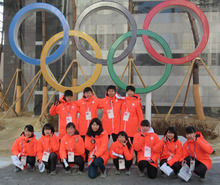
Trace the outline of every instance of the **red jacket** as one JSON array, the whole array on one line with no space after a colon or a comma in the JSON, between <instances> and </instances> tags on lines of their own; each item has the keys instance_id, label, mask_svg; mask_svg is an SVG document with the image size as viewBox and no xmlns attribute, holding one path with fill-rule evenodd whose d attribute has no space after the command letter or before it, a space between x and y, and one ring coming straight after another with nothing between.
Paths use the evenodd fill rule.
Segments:
<instances>
[{"instance_id":1,"label":"red jacket","mask_svg":"<svg viewBox=\"0 0 220 185\"><path fill-rule=\"evenodd\" d=\"M67 117L69 117L69 114L72 118L72 121L75 125L77 130L77 116L78 108L75 103L76 102L70 101L72 102L67 102L63 99L64 97L65 96L60 96L62 97L58 100L61 102L60 104L56 106L53 104L50 109L49 111L50 115L55 116L53 115L59 114L59 139L61 139L66 133Z\"/></svg>"},{"instance_id":2,"label":"red jacket","mask_svg":"<svg viewBox=\"0 0 220 185\"><path fill-rule=\"evenodd\" d=\"M12 149L11 147L12 155L14 155L18 156L19 154L22 155L35 157L36 156L37 146L37 141L34 134L33 137L29 138L25 137L23 133L19 138L17 138L13 144Z\"/></svg>"},{"instance_id":3,"label":"red jacket","mask_svg":"<svg viewBox=\"0 0 220 185\"><path fill-rule=\"evenodd\" d=\"M209 155L213 152L213 150L212 148L206 140L205 140L200 132L196 132L197 136L198 136L195 142L192 140L187 140L183 145L183 155L181 161L185 159L186 157L191 155L191 156L195 158L199 161L205 165L206 165L208 171L210 169L212 165L212 161Z\"/></svg>"},{"instance_id":4,"label":"red jacket","mask_svg":"<svg viewBox=\"0 0 220 185\"><path fill-rule=\"evenodd\" d=\"M109 135L111 135L113 133L118 134L120 127L120 122L121 118L120 114L121 106L124 100L116 98L116 96L112 97L112 98L106 95L108 94L106 92L105 98L101 100L100 108L104 108L102 120L103 128L108 134ZM114 117L113 118L109 118L107 110L112 110L113 112Z\"/></svg>"},{"instance_id":5,"label":"red jacket","mask_svg":"<svg viewBox=\"0 0 220 185\"><path fill-rule=\"evenodd\" d=\"M133 147L131 146L129 150L126 144L124 147L117 139L117 141L112 143L109 151L109 154L112 159L114 159L118 158L117 156L113 155L113 151L114 152L117 154L123 155L126 160L128 161L132 159L133 159Z\"/></svg>"},{"instance_id":6,"label":"red jacket","mask_svg":"<svg viewBox=\"0 0 220 185\"><path fill-rule=\"evenodd\" d=\"M89 152L89 156L88 161L91 161L91 154L94 150L94 154L97 158L100 157L104 160L104 164L106 164L107 163L109 158L108 147L108 136L106 131L103 131L100 135L95 137L95 142L94 144L92 143L91 142L92 137L86 135L85 138L85 147Z\"/></svg>"},{"instance_id":7,"label":"red jacket","mask_svg":"<svg viewBox=\"0 0 220 185\"><path fill-rule=\"evenodd\" d=\"M42 160L43 154L43 152L48 152L50 153L55 152L59 157L58 153L59 155L59 141L58 137L54 134L51 136L53 137L47 136L42 135L40 139L38 140L37 151L37 158L38 160Z\"/></svg>"},{"instance_id":8,"label":"red jacket","mask_svg":"<svg viewBox=\"0 0 220 185\"><path fill-rule=\"evenodd\" d=\"M135 151L136 149L137 153L137 158L138 162L142 160L148 160L149 158L144 156L145 150L145 146L150 147L151 149L151 159L155 162L153 163L150 162L150 164L157 168L158 168L158 166L157 161L160 156L160 153L158 153L154 152L154 146L159 142L159 138L157 134L155 133L144 133L145 137L141 136L141 131L134 136L133 146Z\"/></svg>"},{"instance_id":9,"label":"red jacket","mask_svg":"<svg viewBox=\"0 0 220 185\"><path fill-rule=\"evenodd\" d=\"M71 135L66 134L61 140L60 149L59 154L60 152L60 158L62 159L67 158L68 152L74 152L74 156L83 156L85 159L85 149L83 140L81 136L77 135L69 136ZM78 140L78 142L76 142L76 137Z\"/></svg>"},{"instance_id":10,"label":"red jacket","mask_svg":"<svg viewBox=\"0 0 220 185\"><path fill-rule=\"evenodd\" d=\"M177 138L177 140L175 143L173 138L172 142L167 140L166 142L163 141L163 137L156 145L153 149L155 153L161 153L160 158L160 160L165 159L169 159L170 155L171 156L173 157L167 162L171 167L175 162L179 162L181 160L182 156L182 144Z\"/></svg>"},{"instance_id":11,"label":"red jacket","mask_svg":"<svg viewBox=\"0 0 220 185\"><path fill-rule=\"evenodd\" d=\"M84 98L84 97L79 100L75 102L78 107L79 111L78 124L78 130L80 134L81 135L85 136L89 125L92 119L97 117L97 109L99 108L100 100L92 95L90 99L88 99ZM91 119L87 120L86 119L86 112L91 112Z\"/></svg>"},{"instance_id":12,"label":"red jacket","mask_svg":"<svg viewBox=\"0 0 220 185\"><path fill-rule=\"evenodd\" d=\"M128 137L134 137L134 136L138 131L139 128L140 130L140 124L143 119L143 113L141 103L138 95L133 96L135 97L126 97L124 103L122 104L121 111L121 120L120 131L124 131L127 133ZM129 112L130 113L128 121L123 120L125 112Z\"/></svg>"}]
</instances>

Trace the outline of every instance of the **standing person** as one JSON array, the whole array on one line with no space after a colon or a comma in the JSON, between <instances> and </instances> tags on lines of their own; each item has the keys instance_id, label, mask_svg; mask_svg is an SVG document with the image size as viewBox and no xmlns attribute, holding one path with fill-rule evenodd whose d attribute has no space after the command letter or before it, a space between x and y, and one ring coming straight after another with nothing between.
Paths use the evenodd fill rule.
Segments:
<instances>
[{"instance_id":1,"label":"standing person","mask_svg":"<svg viewBox=\"0 0 220 185\"><path fill-rule=\"evenodd\" d=\"M59 116L59 139L61 139L66 133L66 125L70 122L77 123L77 116L78 108L74 102L75 101L72 101L73 94L71 90L66 90L64 93L64 95L60 97L59 101L54 103L51 107L49 111L50 115L54 116L54 115L58 114Z\"/></svg>"},{"instance_id":2,"label":"standing person","mask_svg":"<svg viewBox=\"0 0 220 185\"><path fill-rule=\"evenodd\" d=\"M92 89L90 87L86 87L83 91L83 97L79 100L75 102L77 105L79 109L78 126L78 128L79 132L83 139L84 139L88 128L91 120L96 117L97 117L97 111L100 101L101 100L95 97L94 97Z\"/></svg>"},{"instance_id":3,"label":"standing person","mask_svg":"<svg viewBox=\"0 0 220 185\"><path fill-rule=\"evenodd\" d=\"M115 173L116 175L120 175L120 169L126 169L126 175L131 175L130 168L132 164L133 160L133 148L128 138L127 134L123 131L122 131L118 133L118 137L117 141L112 143L109 152L110 156L113 160L113 162L116 168L116 172Z\"/></svg>"},{"instance_id":4,"label":"standing person","mask_svg":"<svg viewBox=\"0 0 220 185\"><path fill-rule=\"evenodd\" d=\"M75 125L71 122L67 124L66 129L67 134L61 139L60 152L59 150L60 154L61 162L64 168L65 170L66 168L66 173L69 174L71 173L71 168L69 167L73 164L77 164L79 167L79 169L77 173L82 174L84 167L85 149L83 140L79 135L78 131L76 130ZM65 166L64 162L65 160L68 164L68 166Z\"/></svg>"},{"instance_id":5,"label":"standing person","mask_svg":"<svg viewBox=\"0 0 220 185\"><path fill-rule=\"evenodd\" d=\"M121 111L121 126L120 131L125 131L127 134L129 138L130 136L131 143L133 143L133 139L135 134L137 133L140 128L140 124L143 119L143 113L141 103L139 96L135 94L135 87L131 86L127 86L126 89L127 96L125 99L124 103L122 104Z\"/></svg>"},{"instance_id":6,"label":"standing person","mask_svg":"<svg viewBox=\"0 0 220 185\"><path fill-rule=\"evenodd\" d=\"M32 125L26 125L23 132L22 132L20 137L15 140L11 149L12 153L12 155L17 156L21 161L25 168L27 167L27 164L29 164L31 168L30 167L30 171L33 171L34 169L35 163L35 159L37 147L37 141L34 134L34 129ZM15 166L14 171L17 172L21 169Z\"/></svg>"},{"instance_id":7,"label":"standing person","mask_svg":"<svg viewBox=\"0 0 220 185\"><path fill-rule=\"evenodd\" d=\"M100 108L104 108L102 120L103 125L103 129L108 133L109 139L110 137L111 134L114 142L117 140L117 135L119 131L120 127L121 116L120 115L121 106L124 100L124 98L119 96L116 92L116 87L112 85L111 85L107 87L107 91L105 95L105 98L101 100Z\"/></svg>"},{"instance_id":8,"label":"standing person","mask_svg":"<svg viewBox=\"0 0 220 185\"><path fill-rule=\"evenodd\" d=\"M196 132L195 128L193 126L189 126L185 129L187 141L183 144L183 148L182 165L185 163L187 163L187 164L194 173L200 176L200 180L203 181L207 180L206 179L206 171L210 169L212 165L212 161L209 155L213 153L213 149L212 148L209 144L203 137L201 133L202 132Z\"/></svg>"},{"instance_id":9,"label":"standing person","mask_svg":"<svg viewBox=\"0 0 220 185\"><path fill-rule=\"evenodd\" d=\"M164 136L156 145L153 150L154 150L155 153L161 153L160 158L160 166L161 166L165 163L173 169L176 176L181 168L180 161L182 157L182 144L178 139L177 133L174 127L168 127L164 134Z\"/></svg>"},{"instance_id":10,"label":"standing person","mask_svg":"<svg viewBox=\"0 0 220 185\"><path fill-rule=\"evenodd\" d=\"M106 170L105 165L107 162L109 158L108 147L108 137L107 132L103 130L102 124L100 120L97 118L95 118L91 120L88 130L85 137L85 148L89 151L89 155L88 164L89 165L88 170L88 176L92 179L96 178L98 173L98 167L101 171L101 177L106 177Z\"/></svg>"},{"instance_id":11,"label":"standing person","mask_svg":"<svg viewBox=\"0 0 220 185\"><path fill-rule=\"evenodd\" d=\"M59 145L59 141L58 137L54 134L54 128L51 124L47 123L43 126L42 131L42 135L40 139L38 140L37 151L37 158L39 163L43 162L45 164L45 168L49 171L51 175L55 175L56 173L56 164L58 160Z\"/></svg>"},{"instance_id":12,"label":"standing person","mask_svg":"<svg viewBox=\"0 0 220 185\"><path fill-rule=\"evenodd\" d=\"M135 135L133 145L135 151L136 149L137 153L137 159L138 165L140 172L140 176L144 176L144 169L147 168L147 173L149 178L153 179L156 178L157 174L157 170L158 166L157 161L160 155L160 153L155 153L154 150L154 146L159 142L159 138L157 134L152 131L150 131L150 122L147 120L143 120L141 123L141 131Z\"/></svg>"}]
</instances>

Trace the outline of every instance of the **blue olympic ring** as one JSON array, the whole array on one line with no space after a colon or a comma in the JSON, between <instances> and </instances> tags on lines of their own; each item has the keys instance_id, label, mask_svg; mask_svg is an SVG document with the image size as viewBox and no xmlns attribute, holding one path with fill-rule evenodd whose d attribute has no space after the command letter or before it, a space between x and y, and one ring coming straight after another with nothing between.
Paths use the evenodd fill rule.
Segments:
<instances>
[{"instance_id":1,"label":"blue olympic ring","mask_svg":"<svg viewBox=\"0 0 220 185\"><path fill-rule=\"evenodd\" d=\"M64 35L61 43L57 50L51 55L46 58L46 63L54 62L55 61L62 57L62 55L67 47L66 47L68 43L69 37L69 33L68 35L69 30L69 26L67 21L61 11L55 7L49 4L45 3L32 3L19 10L14 17L11 22L9 29L9 41L12 49L17 56L22 60L27 63L35 65L40 65L40 59L31 58L24 54L19 45L18 40L18 30L20 26L24 19L28 17L31 13L38 11L46 11L51 13L57 16L59 19L62 25L64 33Z\"/></svg>"}]
</instances>

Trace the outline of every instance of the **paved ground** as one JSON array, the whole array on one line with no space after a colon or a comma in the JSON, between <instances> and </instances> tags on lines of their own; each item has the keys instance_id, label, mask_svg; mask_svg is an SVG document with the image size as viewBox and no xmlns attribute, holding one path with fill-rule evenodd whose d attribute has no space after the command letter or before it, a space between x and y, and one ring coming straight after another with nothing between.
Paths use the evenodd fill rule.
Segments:
<instances>
[{"instance_id":1,"label":"paved ground","mask_svg":"<svg viewBox=\"0 0 220 185\"><path fill-rule=\"evenodd\" d=\"M120 175L114 175L115 170L112 164L107 164L107 177L104 179L99 176L95 179L89 179L87 169L87 167L85 168L84 173L80 175L76 173L77 168L75 166L71 174L66 174L64 169L58 163L57 170L57 174L54 176L52 176L46 172L41 173L37 170L33 172L26 170L19 172L13 172L13 165L9 165L4 167L2 166L0 169L0 185L43 185L49 185L47 184L56 185L69 185L69 184L73 185L77 184L84 185L115 185L113 184L120 185L133 185L140 184L157 185L159 184L168 185L186 184L184 181L174 176L162 178L159 171L157 178L152 180L147 177L138 177L139 171L136 165L132 166L131 170L132 176L126 176L123 171ZM208 173L206 182L200 182L198 177L194 174L193 177L187 184L192 184L216 185L220 185L220 163L214 163L211 169Z\"/></svg>"}]
</instances>

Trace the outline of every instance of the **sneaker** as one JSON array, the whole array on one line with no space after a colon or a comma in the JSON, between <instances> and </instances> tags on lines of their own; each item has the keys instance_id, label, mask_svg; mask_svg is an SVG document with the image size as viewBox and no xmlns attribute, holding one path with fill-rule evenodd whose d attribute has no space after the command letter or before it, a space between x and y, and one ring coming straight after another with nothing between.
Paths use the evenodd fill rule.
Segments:
<instances>
[{"instance_id":1,"label":"sneaker","mask_svg":"<svg viewBox=\"0 0 220 185\"><path fill-rule=\"evenodd\" d=\"M56 170L54 170L50 172L50 175L56 175Z\"/></svg>"},{"instance_id":2,"label":"sneaker","mask_svg":"<svg viewBox=\"0 0 220 185\"><path fill-rule=\"evenodd\" d=\"M106 168L101 174L101 177L104 178L107 176L106 172Z\"/></svg>"},{"instance_id":3,"label":"sneaker","mask_svg":"<svg viewBox=\"0 0 220 185\"><path fill-rule=\"evenodd\" d=\"M200 181L203 182L207 181L206 180L206 176L202 177L200 177Z\"/></svg>"},{"instance_id":4,"label":"sneaker","mask_svg":"<svg viewBox=\"0 0 220 185\"><path fill-rule=\"evenodd\" d=\"M129 168L128 170L126 170L125 174L129 176L131 175L131 172Z\"/></svg>"},{"instance_id":5,"label":"sneaker","mask_svg":"<svg viewBox=\"0 0 220 185\"><path fill-rule=\"evenodd\" d=\"M14 168L14 172L18 172L22 170L21 169L15 166Z\"/></svg>"},{"instance_id":6,"label":"sneaker","mask_svg":"<svg viewBox=\"0 0 220 185\"><path fill-rule=\"evenodd\" d=\"M79 175L83 174L83 171L78 170L77 173L77 174L81 174Z\"/></svg>"},{"instance_id":7,"label":"sneaker","mask_svg":"<svg viewBox=\"0 0 220 185\"><path fill-rule=\"evenodd\" d=\"M66 174L70 174L71 172L71 170L66 170Z\"/></svg>"},{"instance_id":8,"label":"sneaker","mask_svg":"<svg viewBox=\"0 0 220 185\"><path fill-rule=\"evenodd\" d=\"M120 175L120 171L118 170L116 170L115 173L115 175Z\"/></svg>"},{"instance_id":9,"label":"sneaker","mask_svg":"<svg viewBox=\"0 0 220 185\"><path fill-rule=\"evenodd\" d=\"M140 171L139 176L140 177L144 177L145 175L143 171Z\"/></svg>"}]
</instances>

